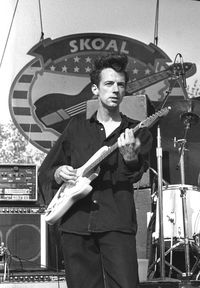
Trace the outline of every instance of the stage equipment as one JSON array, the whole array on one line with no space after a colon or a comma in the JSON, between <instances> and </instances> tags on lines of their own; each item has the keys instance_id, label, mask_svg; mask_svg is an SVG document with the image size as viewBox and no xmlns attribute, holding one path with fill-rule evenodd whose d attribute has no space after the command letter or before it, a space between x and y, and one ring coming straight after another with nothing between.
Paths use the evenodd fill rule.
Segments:
<instances>
[{"instance_id":1,"label":"stage equipment","mask_svg":"<svg viewBox=\"0 0 200 288\"><path fill-rule=\"evenodd\" d=\"M0 288L2 283L2 287L11 288L44 288L48 287L49 288L67 288L67 284L65 279L65 275L64 271L43 270L39 270L37 271L21 271L23 272L15 271L13 272L6 281L2 281L1 282L2 278L0 278Z\"/></svg>"},{"instance_id":2,"label":"stage equipment","mask_svg":"<svg viewBox=\"0 0 200 288\"><path fill-rule=\"evenodd\" d=\"M41 268L46 268L47 264L47 228L46 224L44 220L44 207L34 207L26 206L28 207L16 206L0 206L0 237L1 241L5 246L9 254L9 261L7 261L8 266L10 271L18 270L19 271L23 271L27 269L35 270Z\"/></svg>"},{"instance_id":3,"label":"stage equipment","mask_svg":"<svg viewBox=\"0 0 200 288\"><path fill-rule=\"evenodd\" d=\"M136 243L137 253L138 259L147 259L147 235L148 217L150 212L151 214L151 191L150 187L145 189L135 189L134 194L134 198L136 210L137 217L138 229L136 236Z\"/></svg>"},{"instance_id":4,"label":"stage equipment","mask_svg":"<svg viewBox=\"0 0 200 288\"><path fill-rule=\"evenodd\" d=\"M181 184L183 185L180 189L180 196L182 199L182 206L183 214L182 212L183 220L183 231L184 237L185 259L185 267L186 271L185 274L187 278L191 277L192 273L190 269L190 253L189 232L189 222L187 205L186 200L187 192L188 188L184 185L185 183L185 176L184 155L188 138L188 132L192 127L197 125L199 121L199 115L193 111L196 106L192 101L192 99L190 99L186 102L188 102L187 108L180 116L182 123L183 121L184 127L184 138L180 140L175 141L175 147L177 143L179 151L180 159L178 165L180 168ZM192 141L192 139L189 140Z\"/></svg>"},{"instance_id":5,"label":"stage equipment","mask_svg":"<svg viewBox=\"0 0 200 288\"><path fill-rule=\"evenodd\" d=\"M187 189L186 199L187 203L188 221L188 234L189 240L193 240L194 236L199 229L200 232L200 226L198 227L197 223L197 219L199 215L200 192L200 188L194 186L188 185L169 185L163 187L163 202L168 204L163 206L163 216L164 238L165 240L169 240L176 237L177 241L184 239L184 231L182 215L183 215L183 210L182 203L180 195L182 189ZM155 231L154 237L157 239L159 238L159 223L158 206L157 211Z\"/></svg>"},{"instance_id":6,"label":"stage equipment","mask_svg":"<svg viewBox=\"0 0 200 288\"><path fill-rule=\"evenodd\" d=\"M192 100L188 98L187 92L184 85L181 81L180 78L183 80L183 75L186 72L181 70L184 65L182 55L178 53L175 59L175 62L178 55L180 55L181 57L180 70L175 69L174 73L173 82L172 80L174 86L177 81L181 82L181 86L183 90L185 98L187 102L186 108L180 116L180 120L183 124L184 131L182 132L181 136L184 135L184 138L181 145L179 153L180 153L180 160L177 166L180 164L181 178L181 185L185 184L184 165L184 152L185 148L186 138L188 134L188 130L191 128L192 124L197 124L199 117L194 111L194 106ZM166 262L165 257L166 253L165 252L164 233L163 226L163 184L162 155L161 136L160 129L160 125L158 125L157 130L157 157L158 179L158 199L159 229L159 234L160 256L159 260L160 266L160 279L166 281L165 274L165 266ZM182 277L190 278L191 274L190 267L189 250L188 227L188 220L186 202L186 191L185 187L181 187L181 192L183 215L184 244L185 256L185 266L186 272L182 273ZM173 88L171 84L161 105L158 109L162 109L166 104ZM166 128L163 132L168 131L173 131L174 125L178 122L176 114L176 121L172 123L170 127ZM170 112L165 122L169 124L169 120L173 112ZM174 111L173 106L172 107L172 111ZM172 135L168 135L169 138ZM179 126L179 131L181 130Z\"/></svg>"},{"instance_id":7,"label":"stage equipment","mask_svg":"<svg viewBox=\"0 0 200 288\"><path fill-rule=\"evenodd\" d=\"M164 237L167 231L171 234L171 239L175 239L177 243L172 242L173 244L171 248L163 254L165 256L170 253L179 246L183 246L185 258L185 271L184 273L174 267L171 263L165 262L170 268L176 270L183 278L190 279L194 272L194 268L190 270L190 263L191 265L190 256L191 241L195 231L191 231L195 228L189 226L195 223L189 223L189 220L194 222L197 216L190 205L195 206L197 214L198 210L195 201L199 203L197 197L199 190L197 187L192 187L188 185L185 185L185 178L184 155L188 138L191 142L198 141L199 136L191 134L196 132L194 130L197 126L199 135L199 116L200 108L199 102L192 99L187 100L183 100L179 103L172 104L172 111L163 121L166 125L164 133L165 137L173 137L172 131L176 130L179 137L181 136L184 138L176 140L174 136L174 146L178 147L179 155L179 160L176 167L181 170L180 171L181 184L175 187L179 193L171 191L173 206L170 210L170 203L167 201L167 207L164 207L159 204L159 225L159 229L167 221L163 217L168 217L167 222L172 224L167 226L163 233L163 239L159 240L161 245ZM172 186L162 190L162 198L169 192ZM193 203L188 202L193 198ZM181 214L179 216L177 210L179 210ZM180 205L179 209L176 205ZM157 260L161 262L161 258ZM174 213L175 209L177 213ZM176 228L176 222L178 226ZM169 210L167 210L169 206ZM197 267L196 263L195 267ZM157 228L158 230L158 223Z\"/></svg>"},{"instance_id":8,"label":"stage equipment","mask_svg":"<svg viewBox=\"0 0 200 288\"><path fill-rule=\"evenodd\" d=\"M37 188L37 165L17 164L0 164L0 201L28 201L33 202L37 201L38 197Z\"/></svg>"},{"instance_id":9,"label":"stage equipment","mask_svg":"<svg viewBox=\"0 0 200 288\"><path fill-rule=\"evenodd\" d=\"M176 139L181 139L185 138L184 133L185 126L189 125L188 126L187 131L187 141L192 142L200 142L200 123L199 119L200 113L200 97L195 98L187 100L181 99L175 100L171 96L167 103L171 108L170 112L162 121L161 125L162 133L162 137L169 139L174 139L176 136Z\"/></svg>"},{"instance_id":10,"label":"stage equipment","mask_svg":"<svg viewBox=\"0 0 200 288\"><path fill-rule=\"evenodd\" d=\"M4 242L1 242L0 249L0 270L3 270L2 280L5 281L7 278L8 280L9 274L9 263L10 255L9 251L7 247L5 247Z\"/></svg>"}]
</instances>

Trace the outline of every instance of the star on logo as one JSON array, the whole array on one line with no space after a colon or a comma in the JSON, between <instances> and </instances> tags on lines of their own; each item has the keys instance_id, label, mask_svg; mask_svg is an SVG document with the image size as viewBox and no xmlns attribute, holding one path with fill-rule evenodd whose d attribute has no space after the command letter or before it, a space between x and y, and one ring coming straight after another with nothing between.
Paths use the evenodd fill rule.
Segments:
<instances>
[{"instance_id":1,"label":"star on logo","mask_svg":"<svg viewBox=\"0 0 200 288\"><path fill-rule=\"evenodd\" d=\"M80 57L76 56L74 59L74 62L77 63L80 61Z\"/></svg>"},{"instance_id":2,"label":"star on logo","mask_svg":"<svg viewBox=\"0 0 200 288\"><path fill-rule=\"evenodd\" d=\"M151 73L150 69L146 69L145 71L145 75L149 75Z\"/></svg>"},{"instance_id":3,"label":"star on logo","mask_svg":"<svg viewBox=\"0 0 200 288\"><path fill-rule=\"evenodd\" d=\"M64 65L62 68L62 72L67 72L67 67Z\"/></svg>"},{"instance_id":4,"label":"star on logo","mask_svg":"<svg viewBox=\"0 0 200 288\"><path fill-rule=\"evenodd\" d=\"M80 68L76 66L74 69L74 72L79 72L79 70Z\"/></svg>"},{"instance_id":5,"label":"star on logo","mask_svg":"<svg viewBox=\"0 0 200 288\"><path fill-rule=\"evenodd\" d=\"M91 60L93 60L89 57L88 57L85 59L87 63L91 63Z\"/></svg>"},{"instance_id":6,"label":"star on logo","mask_svg":"<svg viewBox=\"0 0 200 288\"><path fill-rule=\"evenodd\" d=\"M138 73L138 69L134 68L133 70L133 74L137 74Z\"/></svg>"},{"instance_id":7,"label":"star on logo","mask_svg":"<svg viewBox=\"0 0 200 288\"><path fill-rule=\"evenodd\" d=\"M86 67L85 69L85 73L86 72L90 73L91 72L91 68L90 67Z\"/></svg>"},{"instance_id":8,"label":"star on logo","mask_svg":"<svg viewBox=\"0 0 200 288\"><path fill-rule=\"evenodd\" d=\"M51 71L55 71L55 67L56 68L53 64L50 68Z\"/></svg>"}]
</instances>

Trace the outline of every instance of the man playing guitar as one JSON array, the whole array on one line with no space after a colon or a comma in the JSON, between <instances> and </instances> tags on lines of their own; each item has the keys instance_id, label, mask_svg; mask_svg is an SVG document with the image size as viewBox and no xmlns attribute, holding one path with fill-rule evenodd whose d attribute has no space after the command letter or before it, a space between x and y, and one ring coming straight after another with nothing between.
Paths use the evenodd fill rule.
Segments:
<instances>
[{"instance_id":1,"label":"man playing guitar","mask_svg":"<svg viewBox=\"0 0 200 288\"><path fill-rule=\"evenodd\" d=\"M152 136L147 128L141 128L134 134L133 129L139 122L120 113L120 105L126 92L128 77L126 70L128 59L127 55L111 54L97 59L93 70L90 76L92 85L92 92L98 99L98 109L90 119L86 119L85 114L79 114L70 121L65 130L47 156L39 170L39 183L44 195L49 195L64 186L62 193L69 194L73 186L73 205L64 213L59 221L59 228L61 232L61 238L68 288L115 288L119 287L128 288L135 288L138 282L138 271L136 247L137 220L133 194L133 183L138 181L148 168L148 156L152 143ZM111 147L115 142L119 148L113 151L96 167L89 171L85 169L83 174L77 172L102 146ZM78 184L82 179L88 193L84 194L85 188Z\"/></svg>"}]
</instances>

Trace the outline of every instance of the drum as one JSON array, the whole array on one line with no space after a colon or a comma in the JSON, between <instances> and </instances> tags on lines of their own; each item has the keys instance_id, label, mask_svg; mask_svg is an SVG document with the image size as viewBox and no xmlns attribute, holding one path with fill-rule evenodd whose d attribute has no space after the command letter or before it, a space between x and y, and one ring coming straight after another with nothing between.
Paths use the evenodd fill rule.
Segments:
<instances>
[{"instance_id":1,"label":"drum","mask_svg":"<svg viewBox=\"0 0 200 288\"><path fill-rule=\"evenodd\" d=\"M194 233L193 237L196 245L199 247L200 247L200 209L199 209L195 222L194 229Z\"/></svg>"},{"instance_id":2,"label":"drum","mask_svg":"<svg viewBox=\"0 0 200 288\"><path fill-rule=\"evenodd\" d=\"M200 219L199 221L200 213L200 188L190 185L179 184L181 185L169 185L163 187L163 233L164 239L170 239L175 238L184 239L183 218L182 199L182 191L186 191L183 194L186 198L186 206L188 218L188 235L189 239L193 240L195 235L199 232L200 234ZM155 234L154 232L155 239L159 239L159 204L157 199L156 208L156 215Z\"/></svg>"}]
</instances>

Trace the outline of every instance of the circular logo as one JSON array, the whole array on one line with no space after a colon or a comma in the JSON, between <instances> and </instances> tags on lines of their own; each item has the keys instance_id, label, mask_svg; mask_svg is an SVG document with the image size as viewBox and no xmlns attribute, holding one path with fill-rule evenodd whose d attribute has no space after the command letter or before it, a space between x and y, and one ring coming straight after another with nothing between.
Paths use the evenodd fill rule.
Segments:
<instances>
[{"instance_id":1,"label":"circular logo","mask_svg":"<svg viewBox=\"0 0 200 288\"><path fill-rule=\"evenodd\" d=\"M127 55L129 59L128 69L130 77L127 89L127 93L131 97L138 94L144 94L154 86L154 95L158 95L156 100L162 99L166 88L168 84L167 80L172 73L172 69L166 63L172 61L163 51L153 44L147 45L134 39L112 34L86 33L88 34L78 34L62 37L54 40L46 39L40 42L31 49L28 54L34 57L17 75L12 84L9 97L9 107L12 119L22 134L35 146L44 152L48 152L71 118L80 113L86 113L87 106L87 102L93 99L89 75L95 58L99 56L111 52L123 53Z\"/></svg>"}]
</instances>

